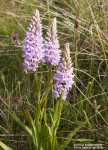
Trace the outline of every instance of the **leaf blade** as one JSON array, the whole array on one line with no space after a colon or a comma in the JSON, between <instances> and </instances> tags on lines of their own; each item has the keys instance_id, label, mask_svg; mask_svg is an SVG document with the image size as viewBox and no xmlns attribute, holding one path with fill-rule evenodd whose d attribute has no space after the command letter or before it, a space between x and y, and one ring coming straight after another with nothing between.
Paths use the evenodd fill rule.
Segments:
<instances>
[{"instance_id":1,"label":"leaf blade","mask_svg":"<svg viewBox=\"0 0 108 150\"><path fill-rule=\"evenodd\" d=\"M11 148L7 146L2 142L0 140L0 147L1 147L5 150L13 150Z\"/></svg>"},{"instance_id":2,"label":"leaf blade","mask_svg":"<svg viewBox=\"0 0 108 150\"><path fill-rule=\"evenodd\" d=\"M10 112L9 112L14 119L14 120L20 124L20 127L21 125L23 129L24 128L32 137L32 130L22 122L21 122L19 118L18 118Z\"/></svg>"},{"instance_id":3,"label":"leaf blade","mask_svg":"<svg viewBox=\"0 0 108 150\"><path fill-rule=\"evenodd\" d=\"M59 150L63 150L68 144L71 139L79 129L83 127L87 122L85 122L79 126L73 131L69 134L67 138L63 143L64 144L60 144L62 145L57 149Z\"/></svg>"}]
</instances>

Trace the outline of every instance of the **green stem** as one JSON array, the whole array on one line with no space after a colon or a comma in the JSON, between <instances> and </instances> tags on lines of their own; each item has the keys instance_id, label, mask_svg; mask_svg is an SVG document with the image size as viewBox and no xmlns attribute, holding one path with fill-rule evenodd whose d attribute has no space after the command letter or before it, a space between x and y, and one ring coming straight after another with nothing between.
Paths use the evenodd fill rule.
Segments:
<instances>
[{"instance_id":1,"label":"green stem","mask_svg":"<svg viewBox=\"0 0 108 150\"><path fill-rule=\"evenodd\" d=\"M39 125L39 121L41 108L40 104L41 106L40 101L40 82L38 80L37 74L35 71L34 76L36 83L36 95L37 101L35 115L35 122L36 126L37 138L39 144L39 136L40 132Z\"/></svg>"},{"instance_id":2,"label":"green stem","mask_svg":"<svg viewBox=\"0 0 108 150\"><path fill-rule=\"evenodd\" d=\"M34 76L36 83L36 91L37 103L41 102L40 101L40 84L38 80L37 73L35 71Z\"/></svg>"},{"instance_id":3,"label":"green stem","mask_svg":"<svg viewBox=\"0 0 108 150\"><path fill-rule=\"evenodd\" d=\"M56 133L54 133L53 138L52 146L52 150L55 150L55 145L56 137Z\"/></svg>"},{"instance_id":4,"label":"green stem","mask_svg":"<svg viewBox=\"0 0 108 150\"><path fill-rule=\"evenodd\" d=\"M41 101L41 103L44 103L46 100L49 92L51 88L50 81L51 83L51 73L52 67L50 65L48 69L48 74L47 79L48 79L46 84L46 88L44 96Z\"/></svg>"},{"instance_id":5,"label":"green stem","mask_svg":"<svg viewBox=\"0 0 108 150\"><path fill-rule=\"evenodd\" d=\"M63 96L63 92L62 91L60 98L59 99L58 112L58 117L56 125L56 129L58 127L60 120L62 109L63 104L62 101Z\"/></svg>"},{"instance_id":6,"label":"green stem","mask_svg":"<svg viewBox=\"0 0 108 150\"><path fill-rule=\"evenodd\" d=\"M54 127L53 134L52 148L52 150L55 150L57 144L56 139L56 134L57 130L60 120L62 109L63 104L62 101L63 96L63 92L62 92L60 97L56 105L58 106L58 110L56 107L56 111L58 111L57 115L57 119L56 123Z\"/></svg>"}]
</instances>

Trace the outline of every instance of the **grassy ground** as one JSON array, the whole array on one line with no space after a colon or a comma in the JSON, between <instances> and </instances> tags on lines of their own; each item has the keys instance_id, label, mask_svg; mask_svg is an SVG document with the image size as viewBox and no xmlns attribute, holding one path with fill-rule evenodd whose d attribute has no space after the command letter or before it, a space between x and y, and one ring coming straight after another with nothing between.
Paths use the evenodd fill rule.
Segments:
<instances>
[{"instance_id":1,"label":"grassy ground","mask_svg":"<svg viewBox=\"0 0 108 150\"><path fill-rule=\"evenodd\" d=\"M26 31L35 10L35 9L39 9L42 20L43 28L43 34L45 38L47 30L53 17L57 17L57 27L61 50L62 48L62 43L70 43L71 56L74 68L75 76L75 83L72 89L69 93L67 99L68 100L64 102L64 106L59 129L58 130L58 139L61 143L64 138L66 138L67 134L78 126L82 122L88 119L88 125L87 125L79 131L77 133L70 142L65 150L72 150L74 144L82 143L103 144L104 150L108 149L108 83L108 61L107 63L108 55L108 30L107 32L108 24L108 2L104 0L103 2L105 5L103 9L100 8L100 0L92 1L94 0L40 0L42 1L36 0L1 0L0 11L0 140L9 146L14 149L21 150L32 150L32 146L33 144L30 140L30 138L16 122L12 118L9 114L7 106L24 122L29 126L26 115L26 111L29 110L33 117L36 103L36 98L34 78L32 73L26 74L24 71L22 53L23 55L23 45ZM53 97L53 91L49 97L48 109L54 108L55 101ZM19 37L15 42L11 37L13 33L17 33ZM100 107L97 114L96 112L98 110L95 107L94 100ZM13 97L18 97L18 103L13 102ZM38 73L45 73L45 69L43 67ZM43 91L45 86L43 83ZM50 122L50 116L48 121Z\"/></svg>"}]
</instances>

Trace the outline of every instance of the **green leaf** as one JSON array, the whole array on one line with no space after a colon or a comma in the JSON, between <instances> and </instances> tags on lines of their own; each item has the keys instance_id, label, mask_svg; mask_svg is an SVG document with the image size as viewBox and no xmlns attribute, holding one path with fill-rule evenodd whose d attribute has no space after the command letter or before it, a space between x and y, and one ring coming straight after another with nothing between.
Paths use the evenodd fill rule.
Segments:
<instances>
[{"instance_id":1,"label":"green leaf","mask_svg":"<svg viewBox=\"0 0 108 150\"><path fill-rule=\"evenodd\" d=\"M45 125L48 131L48 134L47 134L47 132L45 133L45 139L47 140L45 141L48 147L52 146L52 139L53 139L53 129L47 125L47 123L45 123ZM48 135L49 134L49 135ZM46 150L46 149L45 150Z\"/></svg>"},{"instance_id":2,"label":"green leaf","mask_svg":"<svg viewBox=\"0 0 108 150\"><path fill-rule=\"evenodd\" d=\"M54 123L57 119L58 113L58 109L59 101L58 102L57 100L56 105L54 112L54 118L53 116Z\"/></svg>"},{"instance_id":3,"label":"green leaf","mask_svg":"<svg viewBox=\"0 0 108 150\"><path fill-rule=\"evenodd\" d=\"M47 85L49 86L45 88L47 89L45 90L43 98L41 100L41 104L43 104L47 98L49 92L51 88L51 85Z\"/></svg>"},{"instance_id":4,"label":"green leaf","mask_svg":"<svg viewBox=\"0 0 108 150\"><path fill-rule=\"evenodd\" d=\"M0 140L0 147L1 147L5 150L13 150L7 146L2 142Z\"/></svg>"},{"instance_id":5,"label":"green leaf","mask_svg":"<svg viewBox=\"0 0 108 150\"><path fill-rule=\"evenodd\" d=\"M60 97L58 101L59 104L58 104L57 117L56 115L57 118L56 123L54 129L53 127L54 132L56 132L59 125L61 114L63 105L62 100L63 96L63 92L62 92Z\"/></svg>"},{"instance_id":6,"label":"green leaf","mask_svg":"<svg viewBox=\"0 0 108 150\"><path fill-rule=\"evenodd\" d=\"M85 117L89 126L93 136L94 136L94 135L91 124L90 123L85 111L83 110Z\"/></svg>"},{"instance_id":7,"label":"green leaf","mask_svg":"<svg viewBox=\"0 0 108 150\"><path fill-rule=\"evenodd\" d=\"M40 150L43 150L42 146L41 145Z\"/></svg>"},{"instance_id":8,"label":"green leaf","mask_svg":"<svg viewBox=\"0 0 108 150\"><path fill-rule=\"evenodd\" d=\"M18 118L10 112L9 112L16 122L18 122L21 127L22 125L22 129L23 127L32 137L32 130L28 127L22 122L21 122L19 118Z\"/></svg>"},{"instance_id":9,"label":"green leaf","mask_svg":"<svg viewBox=\"0 0 108 150\"><path fill-rule=\"evenodd\" d=\"M52 133L51 129L47 124L46 122L45 124L48 129L50 137L52 137Z\"/></svg>"},{"instance_id":10,"label":"green leaf","mask_svg":"<svg viewBox=\"0 0 108 150\"><path fill-rule=\"evenodd\" d=\"M36 148L38 149L38 137L36 128L35 123L34 123L32 118L29 112L27 111L28 118L33 130L32 135L34 142Z\"/></svg>"},{"instance_id":11,"label":"green leaf","mask_svg":"<svg viewBox=\"0 0 108 150\"><path fill-rule=\"evenodd\" d=\"M55 120L54 122L53 117L51 113L50 112L49 110L50 116L51 118L52 128L55 124Z\"/></svg>"},{"instance_id":12,"label":"green leaf","mask_svg":"<svg viewBox=\"0 0 108 150\"><path fill-rule=\"evenodd\" d=\"M63 143L63 145L62 143L58 150L63 150L68 144L71 139L79 129L83 127L87 122L82 123L80 126L79 126L73 131L69 134L67 138Z\"/></svg>"}]
</instances>

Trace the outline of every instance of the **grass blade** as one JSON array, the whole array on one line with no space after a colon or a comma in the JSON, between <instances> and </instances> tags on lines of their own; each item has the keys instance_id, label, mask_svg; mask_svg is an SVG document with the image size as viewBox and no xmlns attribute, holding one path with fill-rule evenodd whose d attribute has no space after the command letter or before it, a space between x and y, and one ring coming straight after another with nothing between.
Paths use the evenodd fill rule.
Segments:
<instances>
[{"instance_id":1,"label":"grass blade","mask_svg":"<svg viewBox=\"0 0 108 150\"><path fill-rule=\"evenodd\" d=\"M10 112L11 116L15 119L14 120L20 124L20 127L21 125L23 129L25 129L32 137L32 130L28 127L22 122L21 122L19 118L18 118Z\"/></svg>"},{"instance_id":2,"label":"grass blade","mask_svg":"<svg viewBox=\"0 0 108 150\"><path fill-rule=\"evenodd\" d=\"M7 146L2 142L0 140L0 147L1 147L5 150L13 150Z\"/></svg>"},{"instance_id":3,"label":"grass blade","mask_svg":"<svg viewBox=\"0 0 108 150\"><path fill-rule=\"evenodd\" d=\"M91 124L90 123L85 111L83 110L85 117L89 126L92 133L92 135L94 135Z\"/></svg>"},{"instance_id":4,"label":"grass blade","mask_svg":"<svg viewBox=\"0 0 108 150\"><path fill-rule=\"evenodd\" d=\"M79 126L73 131L69 134L67 138L63 143L64 144L61 144L60 148L57 150L64 150L64 149L68 144L71 139L79 129L83 127L87 122L85 122Z\"/></svg>"}]
</instances>

